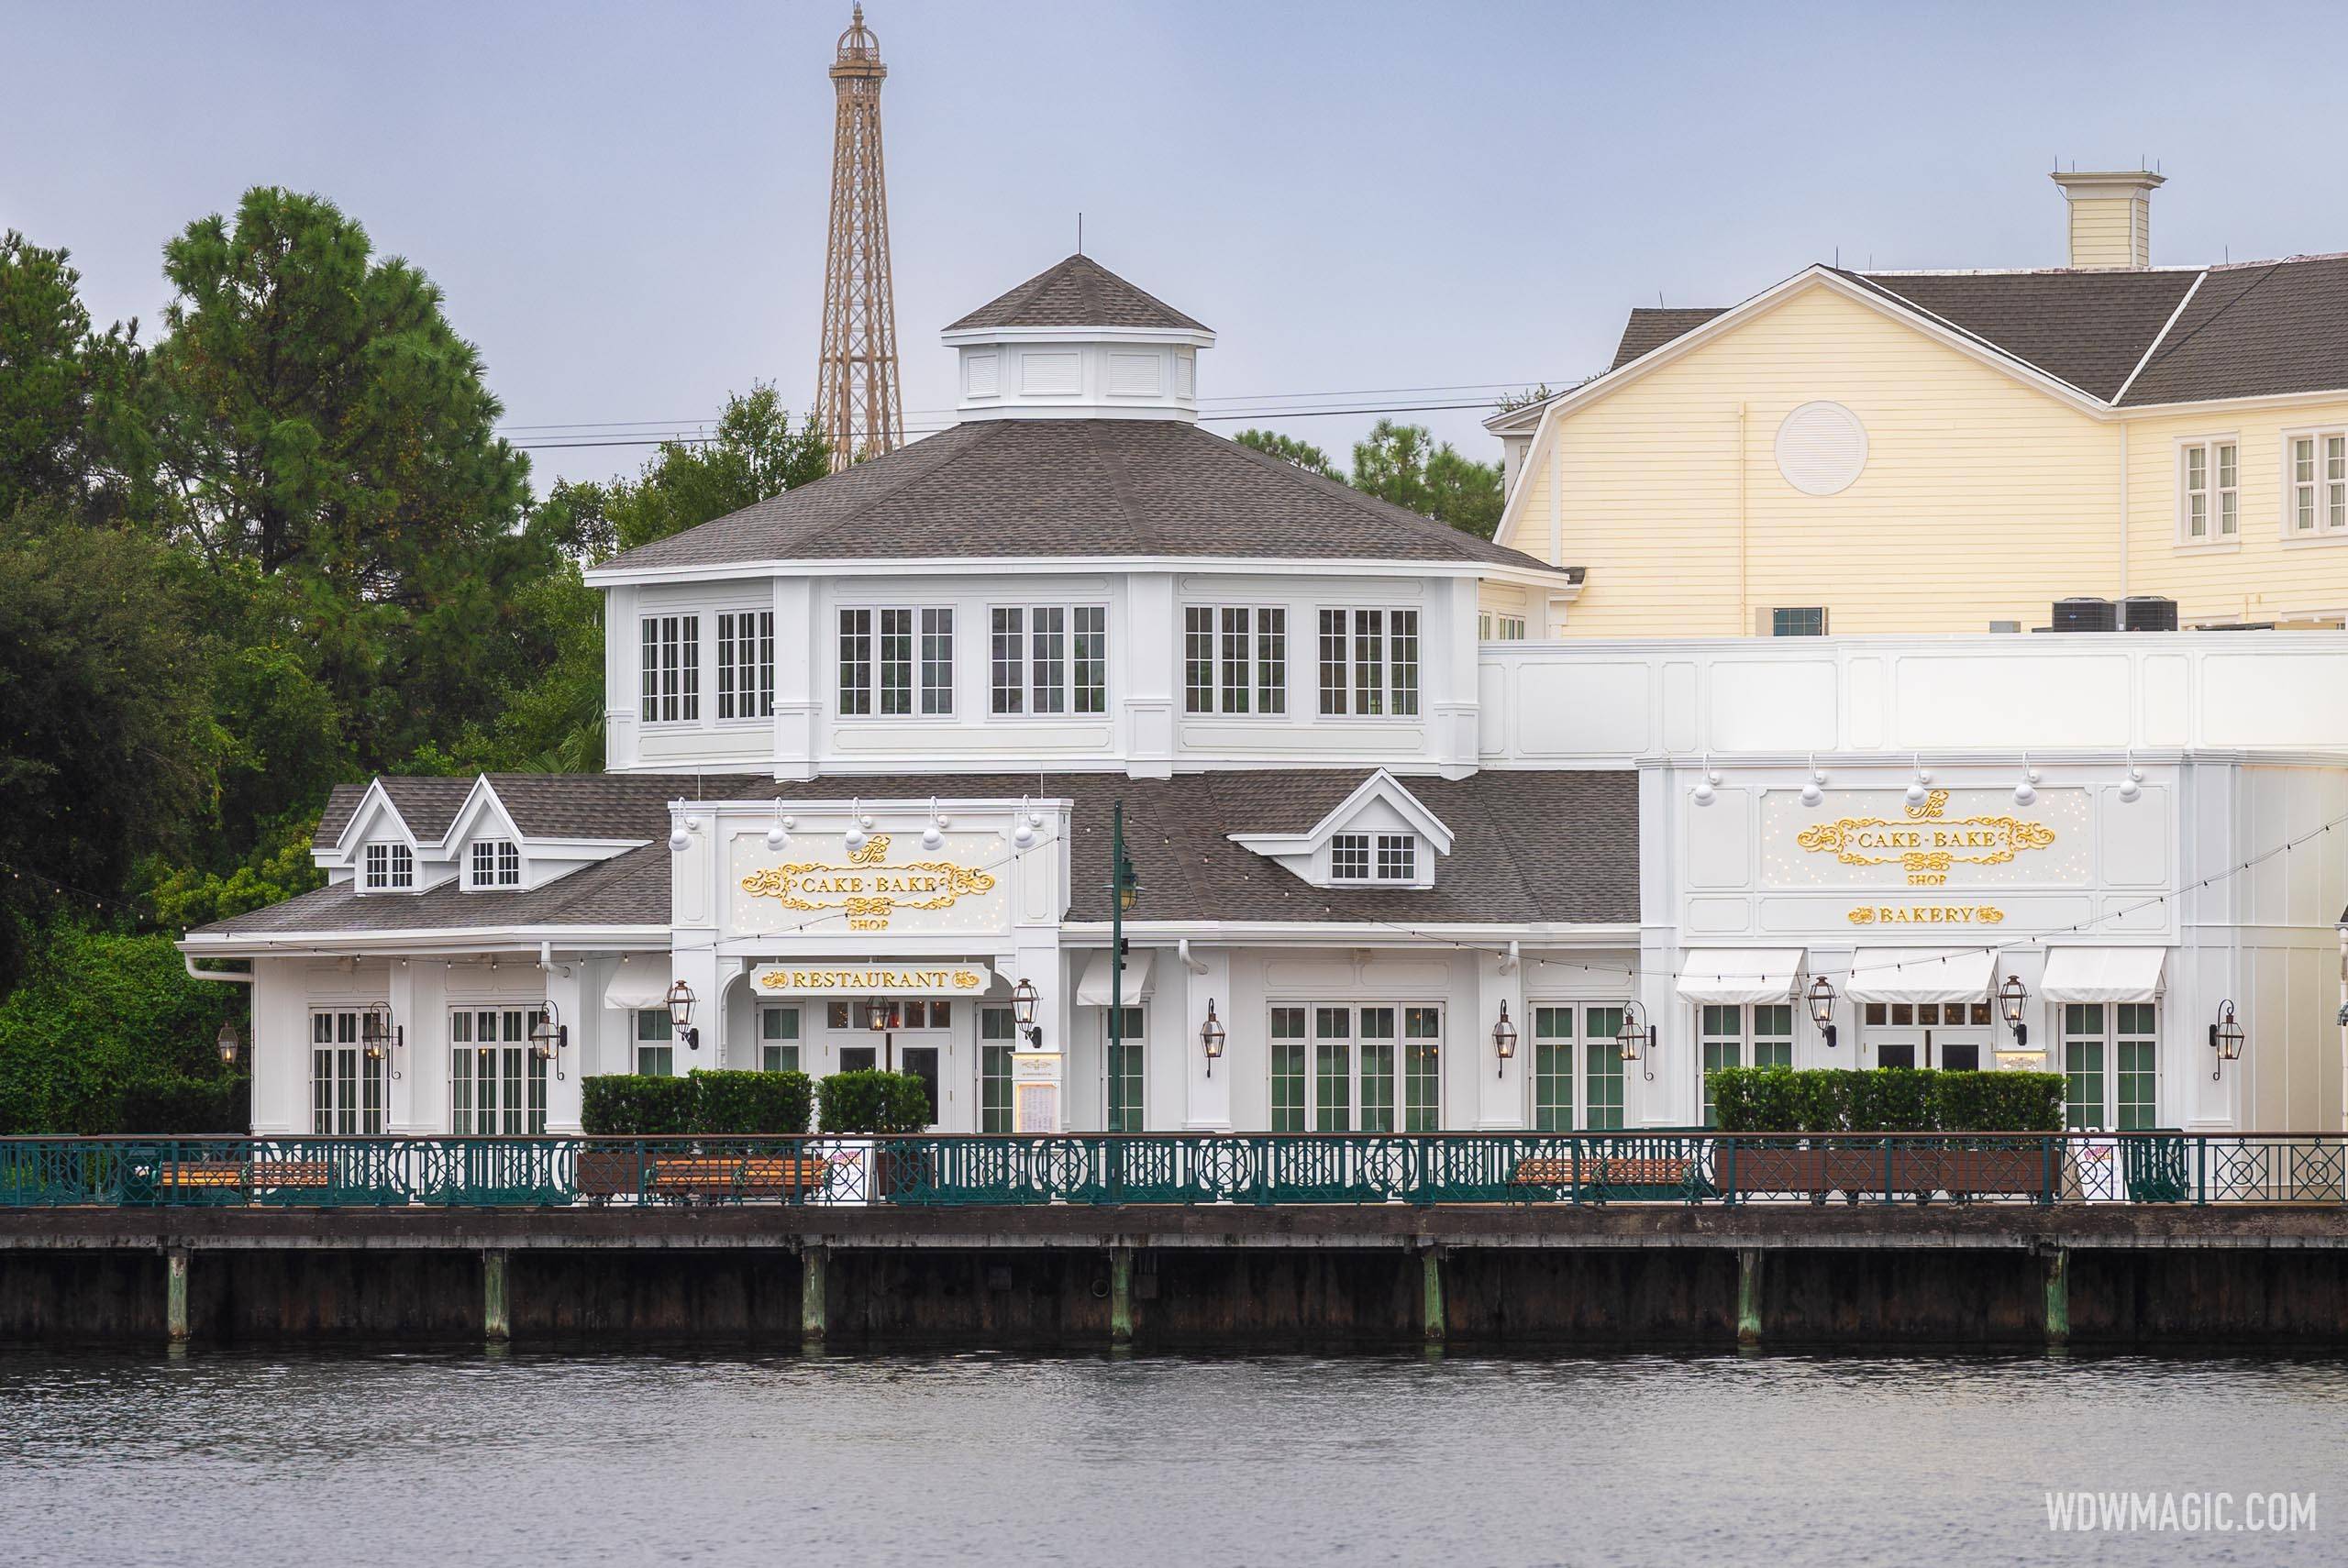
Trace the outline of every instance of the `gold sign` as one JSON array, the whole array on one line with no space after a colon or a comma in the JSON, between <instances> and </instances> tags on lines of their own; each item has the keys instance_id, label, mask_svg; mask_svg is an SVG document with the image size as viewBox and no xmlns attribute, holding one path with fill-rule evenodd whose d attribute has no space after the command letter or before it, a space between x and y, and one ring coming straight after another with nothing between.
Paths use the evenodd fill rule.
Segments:
<instances>
[{"instance_id":1,"label":"gold sign","mask_svg":"<svg viewBox=\"0 0 2348 1568\"><path fill-rule=\"evenodd\" d=\"M1934 788L1922 804L1904 807L1902 819L1844 817L1803 829L1795 838L1800 849L1814 853L1832 853L1841 864L1856 867L1899 865L1911 886L1944 886L1954 864L2001 865L2013 861L2020 851L2046 849L2055 842L2054 829L2042 823L2026 821L2010 815L1944 816L1950 792Z\"/></svg>"},{"instance_id":2,"label":"gold sign","mask_svg":"<svg viewBox=\"0 0 2348 1568\"><path fill-rule=\"evenodd\" d=\"M1847 921L1855 925L1959 924L1999 924L2006 919L2004 911L1995 905L1914 905L1901 906L1872 905L1855 908L1847 911Z\"/></svg>"},{"instance_id":3,"label":"gold sign","mask_svg":"<svg viewBox=\"0 0 2348 1568\"><path fill-rule=\"evenodd\" d=\"M930 967L866 966L828 968L777 966L759 967L754 982L763 991L792 994L842 992L885 995L930 995L983 990L989 983L989 972L973 965Z\"/></svg>"},{"instance_id":4,"label":"gold sign","mask_svg":"<svg viewBox=\"0 0 2348 1568\"><path fill-rule=\"evenodd\" d=\"M987 873L944 860L886 864L892 838L877 834L848 856L848 864L797 863L759 869L741 878L740 886L751 896L773 898L785 908L802 911L840 910L849 930L887 931L892 916L901 911L933 911L951 908L961 897L990 892L997 880Z\"/></svg>"}]
</instances>

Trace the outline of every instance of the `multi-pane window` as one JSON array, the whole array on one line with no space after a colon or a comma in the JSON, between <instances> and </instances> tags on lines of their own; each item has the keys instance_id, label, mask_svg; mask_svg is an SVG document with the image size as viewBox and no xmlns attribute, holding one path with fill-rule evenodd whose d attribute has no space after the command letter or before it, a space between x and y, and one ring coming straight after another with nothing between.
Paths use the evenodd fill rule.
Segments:
<instances>
[{"instance_id":1,"label":"multi-pane window","mask_svg":"<svg viewBox=\"0 0 2348 1568\"><path fill-rule=\"evenodd\" d=\"M1010 1007L990 1005L980 1009L980 1132L991 1134L1008 1134L1013 1131L1012 1058L1017 1044L1014 1014Z\"/></svg>"},{"instance_id":2,"label":"multi-pane window","mask_svg":"<svg viewBox=\"0 0 2348 1568\"><path fill-rule=\"evenodd\" d=\"M664 1007L637 1010L635 1016L636 1071L638 1075L674 1076L673 1022L669 1010Z\"/></svg>"},{"instance_id":3,"label":"multi-pane window","mask_svg":"<svg viewBox=\"0 0 2348 1568\"><path fill-rule=\"evenodd\" d=\"M1407 882L1416 879L1416 835L1407 834L1382 834L1377 836L1377 880L1390 882Z\"/></svg>"},{"instance_id":4,"label":"multi-pane window","mask_svg":"<svg viewBox=\"0 0 2348 1568\"><path fill-rule=\"evenodd\" d=\"M1105 1040L1110 1010L1103 1009L1106 1074L1106 1130L1114 1132L1139 1132L1146 1128L1146 1097L1145 1081L1146 1030L1145 1009L1131 1005L1119 1010L1117 1040Z\"/></svg>"},{"instance_id":5,"label":"multi-pane window","mask_svg":"<svg viewBox=\"0 0 2348 1568\"><path fill-rule=\"evenodd\" d=\"M409 846L402 843L371 843L365 847L364 886L370 890L403 889L414 886L414 855Z\"/></svg>"},{"instance_id":6,"label":"multi-pane window","mask_svg":"<svg viewBox=\"0 0 2348 1568\"><path fill-rule=\"evenodd\" d=\"M469 867L470 886L479 888L518 887L521 881L521 861L517 845L511 839L476 840L470 847Z\"/></svg>"},{"instance_id":7,"label":"multi-pane window","mask_svg":"<svg viewBox=\"0 0 2348 1568\"><path fill-rule=\"evenodd\" d=\"M1106 712L1106 611L1104 605L995 607L991 621L991 709L996 714L1099 714Z\"/></svg>"},{"instance_id":8,"label":"multi-pane window","mask_svg":"<svg viewBox=\"0 0 2348 1568\"><path fill-rule=\"evenodd\" d=\"M2320 532L2348 531L2348 432L2320 432L2291 436L2286 440L2286 532L2293 536L2314 536Z\"/></svg>"},{"instance_id":9,"label":"multi-pane window","mask_svg":"<svg viewBox=\"0 0 2348 1568\"><path fill-rule=\"evenodd\" d=\"M1271 1118L1274 1131L1363 1132L1435 1131L1441 1124L1440 1065L1443 1022L1440 1006L1280 1005L1270 1009Z\"/></svg>"},{"instance_id":10,"label":"multi-pane window","mask_svg":"<svg viewBox=\"0 0 2348 1568\"><path fill-rule=\"evenodd\" d=\"M2187 543L2207 543L2236 539L2239 536L2239 450L2233 441L2208 441L2187 444L2180 447L2181 529Z\"/></svg>"},{"instance_id":11,"label":"multi-pane window","mask_svg":"<svg viewBox=\"0 0 2348 1568\"><path fill-rule=\"evenodd\" d=\"M865 1001L832 1000L826 1007L826 1024L834 1030L863 1030L876 1032L944 1030L952 1027L952 1003L947 999L909 998Z\"/></svg>"},{"instance_id":12,"label":"multi-pane window","mask_svg":"<svg viewBox=\"0 0 2348 1568\"><path fill-rule=\"evenodd\" d=\"M1336 882L1412 882L1417 877L1417 837L1410 834L1339 833L1330 835L1330 880Z\"/></svg>"},{"instance_id":13,"label":"multi-pane window","mask_svg":"<svg viewBox=\"0 0 2348 1568\"><path fill-rule=\"evenodd\" d=\"M1332 881L1364 881L1369 878L1371 868L1370 834L1357 833L1342 833L1332 835L1330 841L1330 874Z\"/></svg>"},{"instance_id":14,"label":"multi-pane window","mask_svg":"<svg viewBox=\"0 0 2348 1568\"><path fill-rule=\"evenodd\" d=\"M316 1135L380 1135L383 1131L386 1062L381 1057L370 1058L361 1042L360 1014L355 1010L312 1012L312 1132Z\"/></svg>"},{"instance_id":15,"label":"multi-pane window","mask_svg":"<svg viewBox=\"0 0 2348 1568\"><path fill-rule=\"evenodd\" d=\"M698 614L645 616L641 622L640 701L639 717L643 723L699 722L699 618Z\"/></svg>"},{"instance_id":16,"label":"multi-pane window","mask_svg":"<svg viewBox=\"0 0 2348 1568\"><path fill-rule=\"evenodd\" d=\"M1420 661L1419 613L1413 610L1324 609L1319 615L1320 707L1323 715L1412 716L1419 712Z\"/></svg>"},{"instance_id":17,"label":"multi-pane window","mask_svg":"<svg viewBox=\"0 0 2348 1568\"><path fill-rule=\"evenodd\" d=\"M1825 635L1826 616L1823 607L1773 608L1770 613L1770 635L1774 637L1804 636L1822 636Z\"/></svg>"},{"instance_id":18,"label":"multi-pane window","mask_svg":"<svg viewBox=\"0 0 2348 1568\"><path fill-rule=\"evenodd\" d=\"M2156 1125L2157 1087L2157 1009L2152 1002L2115 1003L2068 1003L2063 1009L2063 1043L2066 1125L2077 1130L2142 1131Z\"/></svg>"},{"instance_id":19,"label":"multi-pane window","mask_svg":"<svg viewBox=\"0 0 2348 1568\"><path fill-rule=\"evenodd\" d=\"M457 1135L538 1135L547 1130L547 1063L529 1047L528 1032L543 1014L540 1009L508 1008L458 1009L450 1014L451 1073L451 1132Z\"/></svg>"},{"instance_id":20,"label":"multi-pane window","mask_svg":"<svg viewBox=\"0 0 2348 1568\"><path fill-rule=\"evenodd\" d=\"M2101 1130L2107 1126L2105 1072L2105 1005L2098 1003L2066 1003L2064 1008L2064 1069L2066 1080L2066 1123L2072 1130Z\"/></svg>"},{"instance_id":21,"label":"multi-pane window","mask_svg":"<svg viewBox=\"0 0 2348 1568\"><path fill-rule=\"evenodd\" d=\"M1279 607L1186 605L1183 640L1185 711L1191 713L1284 714L1287 707L1287 611Z\"/></svg>"},{"instance_id":22,"label":"multi-pane window","mask_svg":"<svg viewBox=\"0 0 2348 1568\"><path fill-rule=\"evenodd\" d=\"M770 611L721 613L717 617L717 717L722 720L771 717L773 710L774 615Z\"/></svg>"},{"instance_id":23,"label":"multi-pane window","mask_svg":"<svg viewBox=\"0 0 2348 1568\"><path fill-rule=\"evenodd\" d=\"M1526 621L1523 615L1501 614L1486 612L1479 615L1479 636L1480 641L1500 641L1524 640Z\"/></svg>"},{"instance_id":24,"label":"multi-pane window","mask_svg":"<svg viewBox=\"0 0 2348 1568\"><path fill-rule=\"evenodd\" d=\"M1623 1066L1617 1043L1624 1010L1618 1005L1536 1005L1533 1010L1533 1066L1534 1124L1537 1131L1563 1131L1581 1127L1593 1131L1620 1130L1623 1115ZM1580 1077L1580 1115L1576 1118L1577 1075Z\"/></svg>"},{"instance_id":25,"label":"multi-pane window","mask_svg":"<svg viewBox=\"0 0 2348 1568\"><path fill-rule=\"evenodd\" d=\"M952 613L949 608L845 607L838 612L837 654L839 712L843 716L903 716L949 714L952 711L953 659Z\"/></svg>"},{"instance_id":26,"label":"multi-pane window","mask_svg":"<svg viewBox=\"0 0 2348 1568\"><path fill-rule=\"evenodd\" d=\"M1792 1005L1785 1003L1753 1005L1750 1015L1752 1053L1751 1066L1791 1068L1794 1028Z\"/></svg>"},{"instance_id":27,"label":"multi-pane window","mask_svg":"<svg viewBox=\"0 0 2348 1568\"><path fill-rule=\"evenodd\" d=\"M1717 1106L1711 1075L1716 1071L1743 1066L1744 1009L1735 1005L1706 1004L1700 1008L1700 1043L1703 1074L1702 1124L1708 1128L1717 1125Z\"/></svg>"},{"instance_id":28,"label":"multi-pane window","mask_svg":"<svg viewBox=\"0 0 2348 1568\"><path fill-rule=\"evenodd\" d=\"M2115 1003L2116 1125L2121 1132L2149 1130L2156 1125L2156 1031L2154 1003Z\"/></svg>"},{"instance_id":29,"label":"multi-pane window","mask_svg":"<svg viewBox=\"0 0 2348 1568\"><path fill-rule=\"evenodd\" d=\"M760 1067L767 1072L801 1071L802 1011L797 1006L770 1006L759 1009Z\"/></svg>"}]
</instances>

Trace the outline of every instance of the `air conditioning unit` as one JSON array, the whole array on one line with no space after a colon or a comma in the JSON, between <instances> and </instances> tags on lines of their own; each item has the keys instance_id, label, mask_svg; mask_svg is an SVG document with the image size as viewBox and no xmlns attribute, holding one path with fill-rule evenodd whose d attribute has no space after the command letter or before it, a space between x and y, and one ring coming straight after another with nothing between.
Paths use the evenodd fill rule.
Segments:
<instances>
[{"instance_id":1,"label":"air conditioning unit","mask_svg":"<svg viewBox=\"0 0 2348 1568\"><path fill-rule=\"evenodd\" d=\"M2052 630L2060 633L2111 632L2117 629L2116 608L2110 600L2088 597L2072 597L2054 602L2052 610Z\"/></svg>"},{"instance_id":2,"label":"air conditioning unit","mask_svg":"<svg viewBox=\"0 0 2348 1568\"><path fill-rule=\"evenodd\" d=\"M2165 596L2134 595L2121 601L2121 627L2128 631L2175 631L2178 629L2178 613L2176 602Z\"/></svg>"}]
</instances>

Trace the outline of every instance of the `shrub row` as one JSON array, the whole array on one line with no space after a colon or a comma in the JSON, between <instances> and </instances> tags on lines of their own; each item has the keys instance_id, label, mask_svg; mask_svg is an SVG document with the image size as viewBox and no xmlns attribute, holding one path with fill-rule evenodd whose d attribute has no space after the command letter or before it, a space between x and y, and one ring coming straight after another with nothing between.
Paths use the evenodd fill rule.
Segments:
<instances>
[{"instance_id":1,"label":"shrub row","mask_svg":"<svg viewBox=\"0 0 2348 1568\"><path fill-rule=\"evenodd\" d=\"M2060 1075L2006 1071L1953 1071L1895 1068L1864 1069L1722 1068L1706 1075L1721 1131L1732 1132L2057 1132L2064 1128L2065 1080Z\"/></svg>"},{"instance_id":2,"label":"shrub row","mask_svg":"<svg viewBox=\"0 0 2348 1568\"><path fill-rule=\"evenodd\" d=\"M825 1133L856 1133L904 1134L921 1132L934 1118L925 1084L917 1075L876 1071L840 1072L825 1077L820 1084L820 1127Z\"/></svg>"},{"instance_id":3,"label":"shrub row","mask_svg":"<svg viewBox=\"0 0 2348 1568\"><path fill-rule=\"evenodd\" d=\"M697 1069L682 1077L643 1075L597 1075L582 1082L582 1130L591 1136L645 1136L799 1134L807 1132L813 1091L812 1082L805 1074Z\"/></svg>"}]
</instances>

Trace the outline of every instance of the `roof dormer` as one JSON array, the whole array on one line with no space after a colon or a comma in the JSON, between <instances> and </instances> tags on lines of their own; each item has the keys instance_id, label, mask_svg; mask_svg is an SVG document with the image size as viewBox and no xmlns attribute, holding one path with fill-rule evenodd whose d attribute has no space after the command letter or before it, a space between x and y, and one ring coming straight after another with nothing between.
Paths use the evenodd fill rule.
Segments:
<instances>
[{"instance_id":1,"label":"roof dormer","mask_svg":"<svg viewBox=\"0 0 2348 1568\"><path fill-rule=\"evenodd\" d=\"M1027 281L945 329L942 341L958 350L958 415L964 421L995 418L1137 418L1194 421L1197 416L1196 353L1215 342L1213 331L1079 253Z\"/></svg>"},{"instance_id":2,"label":"roof dormer","mask_svg":"<svg viewBox=\"0 0 2348 1568\"><path fill-rule=\"evenodd\" d=\"M1452 831L1390 773L1381 767L1311 828L1297 834L1231 834L1230 841L1276 862L1312 886L1334 889L1433 888L1437 858L1451 853Z\"/></svg>"}]
</instances>

